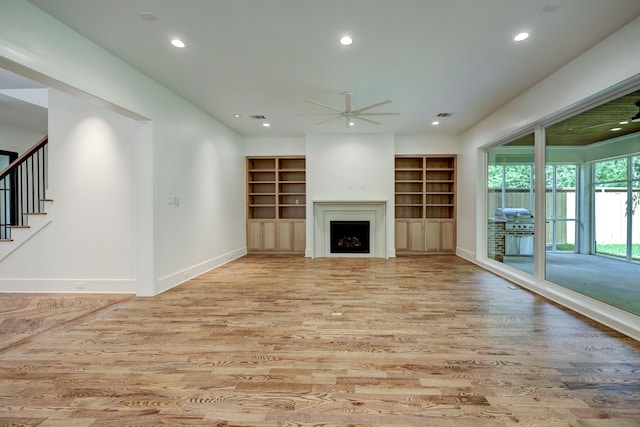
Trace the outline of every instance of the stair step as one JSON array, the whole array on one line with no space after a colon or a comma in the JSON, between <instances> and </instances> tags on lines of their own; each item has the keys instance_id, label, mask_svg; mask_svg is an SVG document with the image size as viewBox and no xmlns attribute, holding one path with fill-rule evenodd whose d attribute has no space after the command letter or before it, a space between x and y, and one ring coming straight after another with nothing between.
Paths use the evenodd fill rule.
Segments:
<instances>
[{"instance_id":1,"label":"stair step","mask_svg":"<svg viewBox=\"0 0 640 427\"><path fill-rule=\"evenodd\" d=\"M45 215L48 213L44 212L25 212L24 215Z\"/></svg>"},{"instance_id":2,"label":"stair step","mask_svg":"<svg viewBox=\"0 0 640 427\"><path fill-rule=\"evenodd\" d=\"M16 229L27 229L31 227L28 225L11 225L6 227Z\"/></svg>"},{"instance_id":3,"label":"stair step","mask_svg":"<svg viewBox=\"0 0 640 427\"><path fill-rule=\"evenodd\" d=\"M13 239L0 239L0 242L13 242Z\"/></svg>"},{"instance_id":4,"label":"stair step","mask_svg":"<svg viewBox=\"0 0 640 427\"><path fill-rule=\"evenodd\" d=\"M53 199L46 198L44 199L40 199L41 202L52 202L55 200Z\"/></svg>"}]
</instances>

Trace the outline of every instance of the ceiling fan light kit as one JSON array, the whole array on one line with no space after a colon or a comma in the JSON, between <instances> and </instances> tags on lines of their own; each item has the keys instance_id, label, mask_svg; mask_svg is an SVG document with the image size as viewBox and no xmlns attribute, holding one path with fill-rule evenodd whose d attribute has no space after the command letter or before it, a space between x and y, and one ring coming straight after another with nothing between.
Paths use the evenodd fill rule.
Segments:
<instances>
[{"instance_id":1,"label":"ceiling fan light kit","mask_svg":"<svg viewBox=\"0 0 640 427\"><path fill-rule=\"evenodd\" d=\"M631 121L634 122L640 122L640 101L637 101L635 104L636 108L637 106L639 110L637 114L631 118Z\"/></svg>"},{"instance_id":2,"label":"ceiling fan light kit","mask_svg":"<svg viewBox=\"0 0 640 427\"><path fill-rule=\"evenodd\" d=\"M319 125L330 122L337 119L345 118L346 127L348 128L354 126L353 119L359 120L378 125L380 125L380 122L370 119L363 116L399 115L401 113L391 112L377 113L367 112L370 110L389 103L392 101L390 100L386 100L355 109L352 108L352 92L345 92L345 108L342 110L311 100L306 101L332 111L332 113L326 113L322 115L330 114L334 117L317 123Z\"/></svg>"}]
</instances>

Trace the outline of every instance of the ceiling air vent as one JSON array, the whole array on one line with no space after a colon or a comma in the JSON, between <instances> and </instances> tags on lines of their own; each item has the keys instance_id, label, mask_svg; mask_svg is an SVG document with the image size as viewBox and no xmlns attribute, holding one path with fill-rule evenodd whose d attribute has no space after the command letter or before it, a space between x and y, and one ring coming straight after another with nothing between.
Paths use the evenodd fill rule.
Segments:
<instances>
[{"instance_id":1,"label":"ceiling air vent","mask_svg":"<svg viewBox=\"0 0 640 427\"><path fill-rule=\"evenodd\" d=\"M259 120L264 120L267 118L263 115L252 115L250 116L252 119Z\"/></svg>"},{"instance_id":2,"label":"ceiling air vent","mask_svg":"<svg viewBox=\"0 0 640 427\"><path fill-rule=\"evenodd\" d=\"M439 113L438 112L437 117L445 118L450 117L454 114L452 113Z\"/></svg>"},{"instance_id":3,"label":"ceiling air vent","mask_svg":"<svg viewBox=\"0 0 640 427\"><path fill-rule=\"evenodd\" d=\"M157 21L158 19L158 17L152 12L139 12L138 15L143 19L146 21Z\"/></svg>"}]
</instances>

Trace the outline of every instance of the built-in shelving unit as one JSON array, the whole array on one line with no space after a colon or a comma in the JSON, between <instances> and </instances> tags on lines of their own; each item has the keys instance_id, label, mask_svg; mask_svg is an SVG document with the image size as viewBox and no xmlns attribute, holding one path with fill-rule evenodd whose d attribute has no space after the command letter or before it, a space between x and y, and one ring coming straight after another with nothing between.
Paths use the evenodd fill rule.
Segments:
<instances>
[{"instance_id":1,"label":"built-in shelving unit","mask_svg":"<svg viewBox=\"0 0 640 427\"><path fill-rule=\"evenodd\" d=\"M397 253L430 252L451 252L455 250L455 222L456 155L410 155L408 156L395 156L395 207L396 229L396 249Z\"/></svg>"},{"instance_id":2,"label":"built-in shelving unit","mask_svg":"<svg viewBox=\"0 0 640 427\"><path fill-rule=\"evenodd\" d=\"M306 186L306 166L304 157L247 157L247 245L248 251L265 251L304 252L305 246Z\"/></svg>"}]
</instances>

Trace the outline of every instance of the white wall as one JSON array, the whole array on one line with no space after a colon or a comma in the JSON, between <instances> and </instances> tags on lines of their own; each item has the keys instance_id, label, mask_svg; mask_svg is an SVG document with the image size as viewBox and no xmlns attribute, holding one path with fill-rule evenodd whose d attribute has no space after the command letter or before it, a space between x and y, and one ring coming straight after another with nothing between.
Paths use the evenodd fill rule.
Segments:
<instances>
[{"instance_id":1,"label":"white wall","mask_svg":"<svg viewBox=\"0 0 640 427\"><path fill-rule=\"evenodd\" d=\"M131 146L134 142L131 138L136 122L55 90L50 90L49 105L48 184L47 197L55 200L47 209L51 224L0 263L0 289L7 291L90 291L135 292L135 237L131 178L132 164Z\"/></svg>"},{"instance_id":2,"label":"white wall","mask_svg":"<svg viewBox=\"0 0 640 427\"><path fill-rule=\"evenodd\" d=\"M313 201L387 201L386 220L386 240L387 248L393 249L395 239L394 232L394 136L390 134L345 134L341 135L321 134L311 134L306 136L307 222L306 244L308 257L312 254L314 245L313 232Z\"/></svg>"},{"instance_id":3,"label":"white wall","mask_svg":"<svg viewBox=\"0 0 640 427\"><path fill-rule=\"evenodd\" d=\"M0 150L12 151L20 154L40 141L46 134L31 130L27 130L4 124L0 124Z\"/></svg>"},{"instance_id":4,"label":"white wall","mask_svg":"<svg viewBox=\"0 0 640 427\"><path fill-rule=\"evenodd\" d=\"M240 137L214 119L103 49L79 35L30 3L20 0L3 0L0 22L0 66L44 84L98 103L118 112L139 120L137 128L133 130L136 140L133 158L140 168L135 167L132 186L137 193L135 204L135 232L138 237L136 255L136 286L139 294L152 295L176 285L187 279L242 255L246 252L244 151ZM178 206L167 204L167 197L179 197Z\"/></svg>"},{"instance_id":5,"label":"white wall","mask_svg":"<svg viewBox=\"0 0 640 427\"><path fill-rule=\"evenodd\" d=\"M305 155L306 151L305 142L305 137L249 137L244 139L245 156L282 156Z\"/></svg>"},{"instance_id":6,"label":"white wall","mask_svg":"<svg viewBox=\"0 0 640 427\"><path fill-rule=\"evenodd\" d=\"M402 155L429 154L457 154L461 148L461 144L459 138L454 136L436 135L397 135L395 141L395 155Z\"/></svg>"},{"instance_id":7,"label":"white wall","mask_svg":"<svg viewBox=\"0 0 640 427\"><path fill-rule=\"evenodd\" d=\"M156 292L162 291L240 256L246 254L245 195L245 163L240 139L236 134L185 102L179 102L169 106L165 100L163 110L154 115L153 127L154 241L156 284ZM170 197L178 197L178 205L167 204Z\"/></svg>"}]
</instances>

